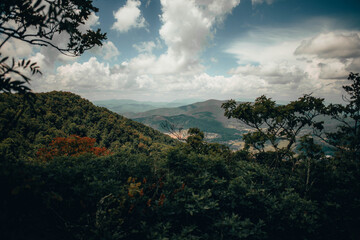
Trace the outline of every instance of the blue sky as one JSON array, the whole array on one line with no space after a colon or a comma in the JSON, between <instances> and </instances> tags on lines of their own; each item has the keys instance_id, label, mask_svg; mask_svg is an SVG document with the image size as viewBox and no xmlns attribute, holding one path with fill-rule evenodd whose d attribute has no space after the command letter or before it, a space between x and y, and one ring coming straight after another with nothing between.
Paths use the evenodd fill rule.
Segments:
<instances>
[{"instance_id":1,"label":"blue sky","mask_svg":"<svg viewBox=\"0 0 360 240\"><path fill-rule=\"evenodd\" d=\"M360 72L360 1L356 0L240 0L95 0L94 4L100 11L89 18L84 28L100 28L107 33L108 38L102 47L98 47L77 58L67 58L50 49L33 48L16 42L18 55L29 56L40 64L44 73L42 77L33 80L32 86L35 91L65 90L73 92L91 100L112 99L131 99L147 101L172 101L178 99L253 99L264 94L278 101L287 101L295 99L308 92L332 102L339 102L342 94L341 88L346 82L346 78L350 71ZM58 36L57 42L66 41L66 36ZM10 42L7 50L11 50Z\"/></svg>"}]
</instances>

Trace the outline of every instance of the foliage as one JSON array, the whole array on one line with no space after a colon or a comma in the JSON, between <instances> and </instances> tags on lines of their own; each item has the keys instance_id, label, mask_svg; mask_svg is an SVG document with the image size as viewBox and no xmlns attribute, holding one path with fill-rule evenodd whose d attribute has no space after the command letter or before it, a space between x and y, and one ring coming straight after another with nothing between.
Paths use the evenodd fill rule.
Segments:
<instances>
[{"instance_id":1,"label":"foliage","mask_svg":"<svg viewBox=\"0 0 360 240\"><path fill-rule=\"evenodd\" d=\"M351 81L351 85L342 86L347 95L343 97L347 105L333 104L329 105L327 110L328 114L341 123L338 127L338 131L334 133L327 133L325 141L336 147L341 153L343 155L347 155L354 161L359 161L360 157L360 77L358 73L350 73L348 80Z\"/></svg>"},{"instance_id":2,"label":"foliage","mask_svg":"<svg viewBox=\"0 0 360 240\"><path fill-rule=\"evenodd\" d=\"M41 161L47 161L51 160L55 157L60 156L77 156L82 155L88 153L93 154L96 156L102 156L111 154L105 147L93 147L97 139L86 137L80 137L76 135L72 135L66 138L64 137L58 137L53 140L48 146L44 148L40 148L37 153L37 159Z\"/></svg>"},{"instance_id":3,"label":"foliage","mask_svg":"<svg viewBox=\"0 0 360 240\"><path fill-rule=\"evenodd\" d=\"M16 63L13 57L11 65L5 64L9 57L5 57L0 60L0 92L10 93L13 91L25 95L25 93L29 92L30 88L23 84L31 82L29 77L28 77L17 69L21 68L25 70L30 69L32 75L37 74L41 74L39 67L34 63L29 60L27 61L23 60ZM14 74L21 77L21 80L12 80L9 74ZM0 55L1 57L1 52Z\"/></svg>"},{"instance_id":4,"label":"foliage","mask_svg":"<svg viewBox=\"0 0 360 240\"><path fill-rule=\"evenodd\" d=\"M178 140L181 141L185 141L186 137L184 136L183 129L184 131L183 127L177 125L167 120L163 121L160 124L161 129L165 130L167 133L173 136Z\"/></svg>"},{"instance_id":5,"label":"foliage","mask_svg":"<svg viewBox=\"0 0 360 240\"><path fill-rule=\"evenodd\" d=\"M47 93L36 94L36 100L33 105L33 109L29 109L28 103L24 102L21 96L14 94L0 94L0 155L15 158L23 157L36 159L36 153L40 148L48 147L54 138L63 138L73 135L92 138L96 140L96 147L104 147L108 149L112 152L116 152L120 149L125 149L130 152L141 152L149 154L168 147L171 145L175 145L175 141L157 131L143 125L127 119L104 108L97 107L88 101L74 94L63 92L51 92Z\"/></svg>"},{"instance_id":6,"label":"foliage","mask_svg":"<svg viewBox=\"0 0 360 240\"><path fill-rule=\"evenodd\" d=\"M315 177L313 173L314 164L316 167L316 161L321 161L319 160L324 159L324 154L321 148L321 146L316 144L313 137L306 135L302 137L301 136L300 145L300 150L299 161L301 162L300 171L304 171L303 175L305 176L305 187L304 189L305 195L308 194L311 188L314 183L316 176Z\"/></svg>"},{"instance_id":7,"label":"foliage","mask_svg":"<svg viewBox=\"0 0 360 240\"><path fill-rule=\"evenodd\" d=\"M5 43L11 39L16 39L27 43L33 45L44 47L51 47L56 49L63 54L71 56L77 56L97 45L102 45L101 41L106 40L106 34L101 33L99 28L95 31L91 30L82 31L79 27L84 26L85 22L91 14L99 10L92 5L92 0L78 1L80 0L38 0L34 1L30 0L3 0L0 5L0 34L5 37L1 39L0 48L4 46ZM31 74L40 73L37 65L29 60L21 60L17 65L12 57L12 63L8 65L7 61L9 57L5 56L0 61L0 92L7 92L28 93L30 89L24 84L28 83L31 79L18 70L20 68L26 70L29 66ZM68 36L69 41L66 46L56 43L53 39L60 34ZM23 80L12 80L12 75L19 77Z\"/></svg>"},{"instance_id":8,"label":"foliage","mask_svg":"<svg viewBox=\"0 0 360 240\"><path fill-rule=\"evenodd\" d=\"M5 239L212 239L310 239L314 240L329 239L356 240L360 234L358 226L360 219L360 163L352 158L352 153L345 143L334 156L325 156L312 135L301 132L302 124L319 131L322 125L314 116L320 113L328 113L322 107L322 100L307 96L284 106L278 106L264 96L253 105L228 105L229 114L241 114L260 127L259 136L270 142L272 137L288 139L298 143L297 156L290 151L288 156L279 151L261 149L255 155L246 149L234 153L224 146L205 142L203 131L191 127L186 143L177 142L151 129L112 113L70 93L53 92L38 95L35 103L37 114L27 110L17 95L1 94L0 188L2 195L0 202L0 230ZM48 151L55 151L58 156L49 161L37 161L36 151L44 147ZM113 154L99 157L94 154L81 154L92 150L97 142L97 147L108 147ZM26 109L19 119L20 128L12 127L10 119L22 109ZM337 144L342 144L342 138L347 139L346 133L339 127ZM261 124L269 124L274 129L264 130ZM276 168L269 164L274 158L279 163ZM289 167L289 155L294 161ZM357 114L347 115L350 119ZM335 118L345 116L345 112ZM278 120L274 114L280 114ZM72 134L79 136L67 137Z\"/></svg>"},{"instance_id":9,"label":"foliage","mask_svg":"<svg viewBox=\"0 0 360 240\"><path fill-rule=\"evenodd\" d=\"M304 127L307 126L317 130L323 130L323 121L316 121L316 117L324 113L324 99L316 98L309 95L305 95L296 101L291 102L286 105L278 105L269 98L262 96L256 99L254 103L240 103L238 106L234 100L230 100L222 105L225 110L225 116L229 118L235 118L255 129L254 131L244 135L244 140L247 148L252 147L261 153L264 153L266 144L270 144L275 154L274 160L270 165L278 165L283 159L292 158L293 152L293 148L297 141L297 139ZM281 146L282 141L285 145Z\"/></svg>"}]
</instances>

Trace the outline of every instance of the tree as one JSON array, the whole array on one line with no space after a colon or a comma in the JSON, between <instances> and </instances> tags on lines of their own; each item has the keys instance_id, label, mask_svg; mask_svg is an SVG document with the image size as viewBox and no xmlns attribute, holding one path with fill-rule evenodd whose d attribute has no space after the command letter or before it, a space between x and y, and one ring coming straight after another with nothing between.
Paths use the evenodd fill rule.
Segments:
<instances>
[{"instance_id":1,"label":"tree","mask_svg":"<svg viewBox=\"0 0 360 240\"><path fill-rule=\"evenodd\" d=\"M52 159L57 156L77 156L85 154L90 153L96 156L102 156L111 154L105 147L93 147L97 139L86 137L81 137L74 135L70 135L72 136L66 138L62 137L58 137L53 140L48 146L44 148L40 148L37 153L39 160L46 162Z\"/></svg>"},{"instance_id":2,"label":"tree","mask_svg":"<svg viewBox=\"0 0 360 240\"><path fill-rule=\"evenodd\" d=\"M165 120L160 123L160 126L161 128L169 133L169 135L174 137L180 141L185 142L186 140L186 135L185 131L182 126L178 126L174 123L169 122L171 121Z\"/></svg>"},{"instance_id":3,"label":"tree","mask_svg":"<svg viewBox=\"0 0 360 240\"><path fill-rule=\"evenodd\" d=\"M304 191L306 196L308 194L312 186L315 181L312 177L313 173L312 173L315 163L324 157L324 154L320 145L316 144L313 137L308 135L307 135L300 137L300 147L301 153L299 154L299 158L302 163L303 168L304 166L305 184Z\"/></svg>"},{"instance_id":4,"label":"tree","mask_svg":"<svg viewBox=\"0 0 360 240\"><path fill-rule=\"evenodd\" d=\"M4 44L11 39L16 39L36 46L56 48L60 53L70 56L77 56L97 45L102 46L102 41L106 39L106 34L101 33L101 29L81 31L80 26L83 26L91 14L99 10L92 5L92 0L3 0L0 4L0 32L1 36L0 51ZM23 60L16 63L13 56L10 65L8 62L10 56L3 56L0 60L0 92L9 92L28 93L31 89L24 84L29 83L30 78L21 73L19 69L30 70L32 74L41 73L38 66L30 61ZM56 35L62 33L68 34L68 42L66 46L56 44L53 40ZM13 75L21 78L21 80L12 80Z\"/></svg>"},{"instance_id":5,"label":"tree","mask_svg":"<svg viewBox=\"0 0 360 240\"><path fill-rule=\"evenodd\" d=\"M203 152L206 145L203 140L204 140L205 136L203 132L198 128L190 128L188 131L188 136L186 140L187 144L196 152L199 153Z\"/></svg>"},{"instance_id":6,"label":"tree","mask_svg":"<svg viewBox=\"0 0 360 240\"><path fill-rule=\"evenodd\" d=\"M350 73L348 79L352 84L343 86L343 88L347 95L343 96L344 101L348 104L344 105L338 104L330 104L327 109L327 113L334 119L338 120L342 124L338 126L338 131L334 133L325 133L326 137L325 141L334 146L343 154L349 154L353 161L359 161L360 157L360 78L359 73Z\"/></svg>"},{"instance_id":7,"label":"tree","mask_svg":"<svg viewBox=\"0 0 360 240\"><path fill-rule=\"evenodd\" d=\"M265 153L265 149L266 145L271 145L275 154L275 158L272 164L277 164L284 159L291 159L293 154L293 148L297 141L299 136L306 126L319 130L323 130L323 122L315 119L318 116L323 114L325 107L323 103L324 99L316 98L309 95L305 95L296 101L293 101L286 105L278 105L268 97L262 96L256 99L254 103L249 102L237 104L233 99L221 105L225 110L225 116L229 118L235 118L254 129L254 131L244 134L243 138L247 148L252 147L260 153Z\"/></svg>"}]
</instances>

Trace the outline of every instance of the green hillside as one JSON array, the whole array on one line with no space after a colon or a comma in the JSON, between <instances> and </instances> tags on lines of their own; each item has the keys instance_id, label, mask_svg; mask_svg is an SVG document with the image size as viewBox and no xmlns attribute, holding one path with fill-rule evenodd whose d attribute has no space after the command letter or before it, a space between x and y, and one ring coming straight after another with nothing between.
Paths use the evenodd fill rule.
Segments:
<instances>
[{"instance_id":1,"label":"green hillside","mask_svg":"<svg viewBox=\"0 0 360 240\"><path fill-rule=\"evenodd\" d=\"M114 113L104 108L98 107L74 94L63 92L39 93L33 106L17 95L0 94L0 125L1 129L0 156L0 186L2 197L0 201L0 230L4 239L53 239L57 240L104 239L114 240L123 239L224 239L269 240L338 239L355 240L359 234L359 161L349 141L358 142L349 132L340 131L333 137L342 146L333 157L326 157L319 146L315 145L311 138L304 138L296 154L293 150L280 149L276 152L259 148L259 152L251 152L247 150L233 151L222 145L204 142L204 133L191 127L187 141L180 143L153 129ZM54 154L42 159L35 154L38 149L51 146L54 136L67 138L73 134L97 140L95 146L110 148L108 154L99 156L90 152ZM208 102L182 107L187 114L173 116L153 117L159 120L186 121L189 126L200 121L212 132L221 127L220 122L210 110L214 107ZM293 120L302 113L298 111L288 116ZM263 141L253 134L254 144ZM294 108L280 108L291 112ZM264 111L263 105L254 105ZM263 115L272 118L277 116Z\"/></svg>"},{"instance_id":2,"label":"green hillside","mask_svg":"<svg viewBox=\"0 0 360 240\"><path fill-rule=\"evenodd\" d=\"M225 101L215 100L209 100L174 108L161 108L131 115L132 119L139 122L163 132L165 133L169 130L162 128L162 123L167 122L183 129L188 129L192 127L198 128L205 132L207 141L231 145L230 141L240 140L243 133L246 132L246 127L242 124L235 120L226 118L224 115L224 111L221 107L221 104Z\"/></svg>"},{"instance_id":3,"label":"green hillside","mask_svg":"<svg viewBox=\"0 0 360 240\"><path fill-rule=\"evenodd\" d=\"M163 128L161 125L164 122L168 122L176 125L177 126L182 126L183 129L188 129L192 127L196 127L209 134L216 134L211 138L206 138L206 141L211 142L216 142L226 144L227 141L232 140L236 140L241 139L241 132L235 129L225 128L222 123L218 121L212 116L211 112L201 112L194 116L183 114L172 116L151 116L142 118L138 118L134 119L134 120L161 131L165 132L168 130Z\"/></svg>"},{"instance_id":4,"label":"green hillside","mask_svg":"<svg viewBox=\"0 0 360 240\"><path fill-rule=\"evenodd\" d=\"M95 106L89 101L69 92L53 92L36 94L36 100L32 108L28 103L24 103L20 96L9 94L0 94L0 126L1 152L5 153L16 147L16 156L20 156L24 155L34 157L35 152L40 148L47 145L56 137L65 137L71 135L85 136L96 139L96 146L105 147L113 151L124 148L145 153L151 151L152 148L157 148L168 145L174 145L175 141L160 132L112 112L105 108Z\"/></svg>"}]
</instances>

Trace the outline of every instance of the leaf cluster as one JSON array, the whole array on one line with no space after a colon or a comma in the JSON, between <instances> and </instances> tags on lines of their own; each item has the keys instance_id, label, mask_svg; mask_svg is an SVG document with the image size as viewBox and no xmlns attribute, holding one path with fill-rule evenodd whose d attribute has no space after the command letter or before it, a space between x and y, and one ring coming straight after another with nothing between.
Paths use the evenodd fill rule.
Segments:
<instances>
[{"instance_id":1,"label":"leaf cluster","mask_svg":"<svg viewBox=\"0 0 360 240\"><path fill-rule=\"evenodd\" d=\"M0 50L8 40L15 39L25 42L32 45L43 47L50 47L56 49L61 53L70 56L78 56L95 46L102 46L102 41L106 39L106 34L102 33L100 29L83 31L81 28L92 14L99 10L92 5L92 0L3 0L0 4ZM0 59L0 93L5 92L9 93L13 92L25 95L27 101L32 95L28 86L31 77L26 76L20 69L25 71L29 69L32 75L41 73L36 63L24 59L16 64L13 56L10 62L8 55ZM68 36L68 41L66 45L59 44L53 39L61 34ZM12 79L19 76L22 79Z\"/></svg>"},{"instance_id":2,"label":"leaf cluster","mask_svg":"<svg viewBox=\"0 0 360 240\"><path fill-rule=\"evenodd\" d=\"M0 45L2 46L8 39L13 38L26 42L33 45L44 46L50 46L58 50L64 54L77 56L96 45L102 45L101 41L106 39L106 34L101 33L99 28L97 31L87 30L84 34L79 27L84 24L91 14L99 10L92 5L92 0L87 0L83 1L77 0L38 0L34 1L28 0L4 0L0 5L0 33L6 36L5 41ZM65 32L69 35L69 41L66 47L57 45L52 41L55 35Z\"/></svg>"},{"instance_id":3,"label":"leaf cluster","mask_svg":"<svg viewBox=\"0 0 360 240\"><path fill-rule=\"evenodd\" d=\"M281 161L284 157L291 156L293 148L297 141L299 135L305 127L321 130L323 129L323 122L316 119L320 115L324 114L325 110L324 99L316 98L309 95L304 96L286 105L278 105L270 98L263 96L256 99L254 103L247 102L238 104L232 99L221 106L225 109L225 116L229 118L234 118L254 129L254 131L247 133L243 137L247 148L252 147L261 153L265 152L266 144L270 144L276 154L277 162ZM281 146L281 142L285 142L285 146Z\"/></svg>"}]
</instances>

